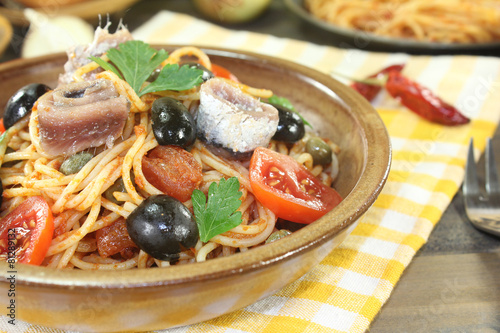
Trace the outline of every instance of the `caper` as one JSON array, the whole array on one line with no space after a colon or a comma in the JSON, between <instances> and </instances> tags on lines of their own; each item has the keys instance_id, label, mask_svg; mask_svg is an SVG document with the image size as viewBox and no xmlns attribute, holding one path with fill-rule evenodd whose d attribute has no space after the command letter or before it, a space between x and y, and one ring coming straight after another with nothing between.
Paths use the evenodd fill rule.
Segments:
<instances>
[{"instance_id":1,"label":"caper","mask_svg":"<svg viewBox=\"0 0 500 333\"><path fill-rule=\"evenodd\" d=\"M120 176L120 178L116 180L114 184L109 187L103 194L104 197L108 200L116 204L119 204L118 199L117 201L113 194L115 192L126 192L125 186L122 178Z\"/></svg>"},{"instance_id":2,"label":"caper","mask_svg":"<svg viewBox=\"0 0 500 333\"><path fill-rule=\"evenodd\" d=\"M79 172L93 157L92 153L86 152L80 152L71 156L64 161L60 166L59 171L65 175L75 174Z\"/></svg>"},{"instance_id":3,"label":"caper","mask_svg":"<svg viewBox=\"0 0 500 333\"><path fill-rule=\"evenodd\" d=\"M4 167L8 168L12 167L20 161L18 160L13 160L13 161L2 163L1 166ZM7 155L11 153L13 153L16 151L13 148L9 147L7 147L5 153L5 155Z\"/></svg>"},{"instance_id":4,"label":"caper","mask_svg":"<svg viewBox=\"0 0 500 333\"><path fill-rule=\"evenodd\" d=\"M149 82L154 82L158 77L161 71L161 68L158 68L154 70L150 75L146 81Z\"/></svg>"},{"instance_id":5,"label":"caper","mask_svg":"<svg viewBox=\"0 0 500 333\"><path fill-rule=\"evenodd\" d=\"M313 165L329 165L332 161L332 151L330 146L324 141L318 137L312 137L307 141L306 146L306 150L313 158Z\"/></svg>"},{"instance_id":6,"label":"caper","mask_svg":"<svg viewBox=\"0 0 500 333\"><path fill-rule=\"evenodd\" d=\"M291 234L290 230L282 229L272 233L265 242L267 244L275 241Z\"/></svg>"},{"instance_id":7,"label":"caper","mask_svg":"<svg viewBox=\"0 0 500 333\"><path fill-rule=\"evenodd\" d=\"M122 177L119 177L103 194L103 196L108 200L116 204L122 204L114 197L113 193L116 192L120 192L124 193L127 192ZM135 177L133 171L131 171L130 174L130 178L134 187L136 186L135 181Z\"/></svg>"}]
</instances>

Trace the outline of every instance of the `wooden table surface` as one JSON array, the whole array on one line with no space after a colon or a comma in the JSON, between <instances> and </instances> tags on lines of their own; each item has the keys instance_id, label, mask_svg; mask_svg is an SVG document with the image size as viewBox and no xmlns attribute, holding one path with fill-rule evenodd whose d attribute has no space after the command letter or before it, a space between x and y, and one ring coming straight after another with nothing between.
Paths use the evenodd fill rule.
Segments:
<instances>
[{"instance_id":1,"label":"wooden table surface","mask_svg":"<svg viewBox=\"0 0 500 333\"><path fill-rule=\"evenodd\" d=\"M465 217L462 194L459 192L430 236L428 241L417 254L403 274L393 293L371 326L370 332L500 332L500 238L489 235L472 227ZM252 22L243 25L231 26L232 29L247 30L303 40L323 45L339 46L347 43L304 22L286 9L281 0L273 0L270 8L263 16ZM180 12L203 18L194 8L189 0L142 0L124 13L118 13L111 18L121 17L132 31L162 9ZM5 61L19 56L19 42L12 44L0 60ZM494 50L478 51L461 51L464 53L500 56L500 48ZM500 162L500 131L496 132L494 144ZM15 40L21 40L27 28L15 27Z\"/></svg>"}]
</instances>

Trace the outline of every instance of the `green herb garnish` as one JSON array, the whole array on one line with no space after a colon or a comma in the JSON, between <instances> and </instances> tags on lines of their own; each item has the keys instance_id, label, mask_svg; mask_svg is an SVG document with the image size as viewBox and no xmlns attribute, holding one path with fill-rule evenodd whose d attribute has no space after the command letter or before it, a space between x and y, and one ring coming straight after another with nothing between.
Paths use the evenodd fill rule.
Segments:
<instances>
[{"instance_id":1,"label":"green herb garnish","mask_svg":"<svg viewBox=\"0 0 500 333\"><path fill-rule=\"evenodd\" d=\"M302 119L303 123L311 128L313 128L311 124L299 113L293 105L287 98L274 95L269 98L268 97L268 102L274 104L279 105L292 111L298 114L301 119Z\"/></svg>"},{"instance_id":2,"label":"green herb garnish","mask_svg":"<svg viewBox=\"0 0 500 333\"><path fill-rule=\"evenodd\" d=\"M126 81L139 96L153 92L167 90L173 90L177 91L189 89L197 85L201 84L203 71L192 67L186 66L179 67L177 64L167 64L161 71L155 81L142 88L143 85L153 72L164 60L168 58L168 54L164 49L156 50L146 43L134 40L122 43L116 48L108 49L107 56L111 62L111 64L97 57L90 58L105 69L111 71Z\"/></svg>"},{"instance_id":3,"label":"green herb garnish","mask_svg":"<svg viewBox=\"0 0 500 333\"><path fill-rule=\"evenodd\" d=\"M202 191L195 189L191 196L195 216L199 231L201 242L207 242L213 237L230 230L235 227L241 224L242 218L241 212L237 211L241 204L240 198L242 194L239 190L240 186L238 179L236 177L232 177L227 180L221 179L218 185L214 181L209 187L208 196L208 200Z\"/></svg>"}]
</instances>

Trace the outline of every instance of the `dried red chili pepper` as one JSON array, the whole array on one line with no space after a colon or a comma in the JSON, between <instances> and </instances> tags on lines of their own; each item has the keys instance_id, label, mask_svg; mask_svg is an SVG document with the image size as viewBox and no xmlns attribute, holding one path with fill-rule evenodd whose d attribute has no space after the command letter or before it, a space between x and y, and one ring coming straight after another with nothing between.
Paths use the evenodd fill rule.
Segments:
<instances>
[{"instance_id":1,"label":"dried red chili pepper","mask_svg":"<svg viewBox=\"0 0 500 333\"><path fill-rule=\"evenodd\" d=\"M470 119L463 115L453 106L445 102L437 96L429 89L405 77L399 71L392 71L388 73L388 78L385 87L388 92L393 98L397 98L404 106L428 120L445 125L459 125L469 123Z\"/></svg>"},{"instance_id":2,"label":"dried red chili pepper","mask_svg":"<svg viewBox=\"0 0 500 333\"><path fill-rule=\"evenodd\" d=\"M364 83L359 81L351 83L351 87L360 93L364 97L371 102L381 90L384 87L380 84L378 85L374 84ZM387 74L393 71L401 72L404 67L404 64L395 64L397 65L392 65L385 68L380 71L369 76L368 79L378 78L382 76L387 76Z\"/></svg>"}]
</instances>

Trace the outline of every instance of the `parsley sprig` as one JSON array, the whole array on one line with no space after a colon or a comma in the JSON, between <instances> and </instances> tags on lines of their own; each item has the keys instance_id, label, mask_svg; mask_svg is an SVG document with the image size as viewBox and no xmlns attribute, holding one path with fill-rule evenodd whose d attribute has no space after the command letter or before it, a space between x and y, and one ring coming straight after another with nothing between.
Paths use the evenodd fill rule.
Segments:
<instances>
[{"instance_id":1,"label":"parsley sprig","mask_svg":"<svg viewBox=\"0 0 500 333\"><path fill-rule=\"evenodd\" d=\"M143 89L143 85L153 72L164 60L168 58L168 52L162 49L158 50L154 49L148 44L141 41L134 40L122 43L116 48L109 49L107 53L110 63L96 57L90 58L103 68L111 71L126 81L139 96L153 92L167 90L173 90L177 91L186 90L201 84L203 71L189 66L184 66L180 67L176 64L168 64L164 66L155 81L147 85Z\"/></svg>"},{"instance_id":2,"label":"parsley sprig","mask_svg":"<svg viewBox=\"0 0 500 333\"><path fill-rule=\"evenodd\" d=\"M226 180L222 178L217 185L215 181L209 186L208 199L202 191L195 189L191 197L195 216L199 231L201 242L208 242L212 237L230 230L235 227L241 224L242 218L241 212L237 211L241 204L240 198L242 194L239 190L240 186L238 179L234 176Z\"/></svg>"}]
</instances>

